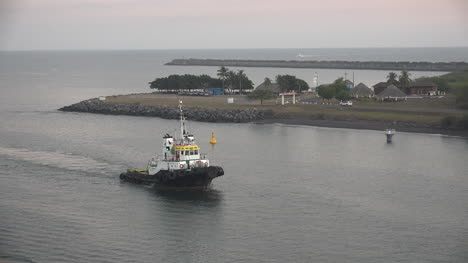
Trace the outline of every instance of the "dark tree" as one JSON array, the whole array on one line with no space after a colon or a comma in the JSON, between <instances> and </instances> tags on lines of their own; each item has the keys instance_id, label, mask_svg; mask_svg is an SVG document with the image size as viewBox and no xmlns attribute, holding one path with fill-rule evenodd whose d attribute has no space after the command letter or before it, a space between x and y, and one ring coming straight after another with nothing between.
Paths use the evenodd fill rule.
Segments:
<instances>
[{"instance_id":1,"label":"dark tree","mask_svg":"<svg viewBox=\"0 0 468 263\"><path fill-rule=\"evenodd\" d=\"M317 86L317 91L318 95L324 99L327 99L328 101L334 97L336 89L331 85L322 85L318 87Z\"/></svg>"},{"instance_id":2,"label":"dark tree","mask_svg":"<svg viewBox=\"0 0 468 263\"><path fill-rule=\"evenodd\" d=\"M289 75L277 75L276 77L276 81L278 84L282 92L287 92L292 91L301 92L310 89L308 85L304 80L296 78L295 76Z\"/></svg>"},{"instance_id":3,"label":"dark tree","mask_svg":"<svg viewBox=\"0 0 468 263\"><path fill-rule=\"evenodd\" d=\"M348 90L344 90L342 89L340 90L336 93L335 98L341 101L347 101L351 99L351 97Z\"/></svg>"},{"instance_id":4,"label":"dark tree","mask_svg":"<svg viewBox=\"0 0 468 263\"><path fill-rule=\"evenodd\" d=\"M341 76L340 78L336 79L333 83L328 86L330 86L335 89L335 93L334 94L336 95L340 93L343 94L346 92L347 93L349 93L348 88L347 88L344 80Z\"/></svg>"},{"instance_id":5,"label":"dark tree","mask_svg":"<svg viewBox=\"0 0 468 263\"><path fill-rule=\"evenodd\" d=\"M463 84L465 85L460 86L455 89L456 101L457 106L463 109L468 109L468 86L467 84ZM467 114L466 116L468 116Z\"/></svg>"},{"instance_id":6,"label":"dark tree","mask_svg":"<svg viewBox=\"0 0 468 263\"><path fill-rule=\"evenodd\" d=\"M402 71L399 77L399 82L401 86L404 90L407 93L409 85L410 84L412 80L410 78L411 74L407 71Z\"/></svg>"},{"instance_id":7,"label":"dark tree","mask_svg":"<svg viewBox=\"0 0 468 263\"><path fill-rule=\"evenodd\" d=\"M387 83L393 84L394 85L398 85L399 83L397 79L398 76L397 75L395 72L389 72L388 76L387 77Z\"/></svg>"},{"instance_id":8,"label":"dark tree","mask_svg":"<svg viewBox=\"0 0 468 263\"><path fill-rule=\"evenodd\" d=\"M250 99L259 99L261 102L262 105L264 100L275 98L275 94L271 89L267 88L258 88L254 90L249 96Z\"/></svg>"},{"instance_id":9,"label":"dark tree","mask_svg":"<svg viewBox=\"0 0 468 263\"><path fill-rule=\"evenodd\" d=\"M222 87L223 93L224 95L225 86L225 82L228 77L228 72L229 72L228 68L227 68L223 66L217 71L217 75L222 81Z\"/></svg>"},{"instance_id":10,"label":"dark tree","mask_svg":"<svg viewBox=\"0 0 468 263\"><path fill-rule=\"evenodd\" d=\"M239 70L237 73L233 71L231 71L227 72L227 78L226 80L229 85L234 89L238 89L241 94L243 89L244 90L249 90L254 88L253 82L246 75L243 70Z\"/></svg>"},{"instance_id":11,"label":"dark tree","mask_svg":"<svg viewBox=\"0 0 468 263\"><path fill-rule=\"evenodd\" d=\"M198 76L186 74L187 75L171 75L167 77L158 78L153 81L149 83L151 89L156 89L161 91L172 92L177 92L183 90L191 90L211 88L218 88L222 86L221 80L213 78L207 75Z\"/></svg>"}]
</instances>

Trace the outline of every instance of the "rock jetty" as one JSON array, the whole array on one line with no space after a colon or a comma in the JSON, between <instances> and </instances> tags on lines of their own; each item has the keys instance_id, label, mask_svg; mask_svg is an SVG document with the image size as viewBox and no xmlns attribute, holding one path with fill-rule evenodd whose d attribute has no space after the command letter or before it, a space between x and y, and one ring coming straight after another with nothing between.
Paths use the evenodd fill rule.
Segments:
<instances>
[{"instance_id":1,"label":"rock jetty","mask_svg":"<svg viewBox=\"0 0 468 263\"><path fill-rule=\"evenodd\" d=\"M197 59L192 58L188 59L175 59L165 65L192 66L222 66L245 67L266 67L289 68L310 68L333 69L355 69L378 70L394 70L429 71L452 72L459 72L468 70L468 63L462 62L395 62L373 61L318 61L278 60L242 60L228 59L224 60L220 59Z\"/></svg>"},{"instance_id":2,"label":"rock jetty","mask_svg":"<svg viewBox=\"0 0 468 263\"><path fill-rule=\"evenodd\" d=\"M177 107L155 106L148 106L137 103L133 104L119 103L113 103L100 100L96 98L83 101L59 109L60 111L73 112L81 112L102 114L115 115L145 116L158 117L168 119L179 119L179 111ZM184 108L184 114L188 120L208 122L246 123L264 119L265 115L265 111L255 109L255 108L240 110L224 110L193 107L194 108Z\"/></svg>"}]
</instances>

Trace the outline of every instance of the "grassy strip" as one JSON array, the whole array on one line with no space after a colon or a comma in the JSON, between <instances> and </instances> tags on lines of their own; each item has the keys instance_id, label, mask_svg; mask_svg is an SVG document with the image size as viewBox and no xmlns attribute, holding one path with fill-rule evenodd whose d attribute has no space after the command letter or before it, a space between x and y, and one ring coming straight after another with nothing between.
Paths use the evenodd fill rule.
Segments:
<instances>
[{"instance_id":1,"label":"grassy strip","mask_svg":"<svg viewBox=\"0 0 468 263\"><path fill-rule=\"evenodd\" d=\"M293 116L304 117L314 119L352 120L390 121L407 122L435 125L439 123L441 119L449 115L450 114L436 113L412 112L373 111L358 110L350 108L325 108L315 105L299 105L295 106L281 107L272 108L274 116L281 117L295 117Z\"/></svg>"},{"instance_id":2,"label":"grassy strip","mask_svg":"<svg viewBox=\"0 0 468 263\"><path fill-rule=\"evenodd\" d=\"M318 105L305 105L301 104L282 106L274 104L275 100L269 101L264 105L235 103L237 104L226 104L226 96L200 97L184 97L173 95L147 94L133 95L108 97L107 101L115 103L139 103L151 106L177 106L179 99L183 100L184 106L189 107L199 107L215 109L245 109L254 107L258 109L271 111L273 117L282 117L291 118L298 117L314 119L345 120L361 120L384 121L410 122L423 124L436 125L440 123L441 119L454 115L447 113L413 112L403 112L384 110L368 110L338 107L326 107ZM234 100L248 103L244 96L237 96ZM389 107L391 105L383 103L383 106ZM456 116L461 117L461 114L455 114ZM430 104L425 106L430 108Z\"/></svg>"}]
</instances>

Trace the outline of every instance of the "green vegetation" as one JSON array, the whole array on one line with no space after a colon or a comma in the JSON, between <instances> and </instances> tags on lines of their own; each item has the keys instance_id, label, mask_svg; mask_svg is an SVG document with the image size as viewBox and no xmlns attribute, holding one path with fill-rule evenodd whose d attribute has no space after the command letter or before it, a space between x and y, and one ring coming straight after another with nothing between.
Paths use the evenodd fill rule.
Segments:
<instances>
[{"instance_id":1,"label":"green vegetation","mask_svg":"<svg viewBox=\"0 0 468 263\"><path fill-rule=\"evenodd\" d=\"M330 99L334 98L335 94L335 88L330 85L319 85L321 86L317 87L317 92L319 96L326 100L330 101Z\"/></svg>"},{"instance_id":2,"label":"green vegetation","mask_svg":"<svg viewBox=\"0 0 468 263\"><path fill-rule=\"evenodd\" d=\"M227 67L222 66L217 72L217 76L222 80L222 87L223 95L225 92L225 82L228 76L228 71L229 71Z\"/></svg>"},{"instance_id":3,"label":"green vegetation","mask_svg":"<svg viewBox=\"0 0 468 263\"><path fill-rule=\"evenodd\" d=\"M171 75L167 77L158 78L153 81L149 83L151 89L156 89L162 91L168 91L193 90L209 88L217 88L221 86L221 80L212 78L207 75L202 75L198 76L186 74L187 75Z\"/></svg>"},{"instance_id":4,"label":"green vegetation","mask_svg":"<svg viewBox=\"0 0 468 263\"><path fill-rule=\"evenodd\" d=\"M225 84L229 85L231 89L238 89L242 94L242 90L249 90L254 88L253 83L246 75L242 69L237 72L231 71L224 67L221 67L216 74L220 77L217 79L204 74L199 76L187 74L183 75L171 75L167 77L157 78L153 81L149 83L151 89L155 89L167 92L177 92L183 90L200 90L210 88L222 88L224 94Z\"/></svg>"},{"instance_id":5,"label":"green vegetation","mask_svg":"<svg viewBox=\"0 0 468 263\"><path fill-rule=\"evenodd\" d=\"M212 109L248 109L253 107L269 112L268 116L278 118L296 118L330 120L360 120L413 123L420 125L426 125L435 127L439 126L449 129L468 129L468 112L448 108L456 100L452 97L448 98L420 100L413 100L400 103L394 105L397 110L391 110L388 106L373 102L359 102L358 105L371 105L369 109L354 107L347 108L309 104L299 104L284 106L276 105L274 100L265 100L255 106L249 103L244 103L246 96L242 95L229 95L238 103L230 104L226 103L227 96L181 96L177 95L148 93L150 94L145 94L114 96L107 97L105 101L116 103L134 103L152 106L168 106L177 107L179 99L183 100L185 107L198 107ZM442 109L438 112L426 111L427 108L436 109ZM302 97L307 95L303 93Z\"/></svg>"},{"instance_id":6,"label":"green vegetation","mask_svg":"<svg viewBox=\"0 0 468 263\"><path fill-rule=\"evenodd\" d=\"M404 92L408 94L408 89L409 85L412 81L410 77L412 75L407 71L402 71L399 77L399 79L398 81L400 86L402 87L403 91Z\"/></svg>"},{"instance_id":7,"label":"green vegetation","mask_svg":"<svg viewBox=\"0 0 468 263\"><path fill-rule=\"evenodd\" d=\"M450 89L448 81L441 76L436 76L434 77L422 77L415 80L415 81L420 82L431 82L437 85L438 87L438 91L448 93Z\"/></svg>"},{"instance_id":8,"label":"green vegetation","mask_svg":"<svg viewBox=\"0 0 468 263\"><path fill-rule=\"evenodd\" d=\"M304 80L296 78L295 76L289 75L277 75L276 77L276 81L278 84L282 92L288 92L292 91L301 92L309 89L309 86Z\"/></svg>"},{"instance_id":9,"label":"green vegetation","mask_svg":"<svg viewBox=\"0 0 468 263\"><path fill-rule=\"evenodd\" d=\"M394 85L398 85L399 83L397 79L398 76L397 75L395 72L389 72L388 76L387 77L387 83L393 84Z\"/></svg>"},{"instance_id":10,"label":"green vegetation","mask_svg":"<svg viewBox=\"0 0 468 263\"><path fill-rule=\"evenodd\" d=\"M246 89L250 90L254 88L253 82L250 80L244 72L243 70L239 70L233 79L229 79L230 83L230 85L236 89L238 89L241 94L243 89L246 90Z\"/></svg>"},{"instance_id":11,"label":"green vegetation","mask_svg":"<svg viewBox=\"0 0 468 263\"><path fill-rule=\"evenodd\" d=\"M447 129L468 129L468 114L466 114L462 116L452 116L454 115L447 116L441 119L440 124L441 127Z\"/></svg>"},{"instance_id":12,"label":"green vegetation","mask_svg":"<svg viewBox=\"0 0 468 263\"><path fill-rule=\"evenodd\" d=\"M455 89L456 99L457 106L463 109L468 109L468 84L463 85L465 86L461 86Z\"/></svg>"},{"instance_id":13,"label":"green vegetation","mask_svg":"<svg viewBox=\"0 0 468 263\"><path fill-rule=\"evenodd\" d=\"M342 101L347 101L351 99L351 97L349 91L341 89L339 90L338 91L335 96L336 99Z\"/></svg>"},{"instance_id":14,"label":"green vegetation","mask_svg":"<svg viewBox=\"0 0 468 263\"><path fill-rule=\"evenodd\" d=\"M464 72L454 72L446 74L441 76L431 77L426 77L418 78L417 81L429 81L433 82L439 86L439 90L445 92L453 93L456 97L456 101L457 107L464 109L468 109L468 71Z\"/></svg>"},{"instance_id":15,"label":"green vegetation","mask_svg":"<svg viewBox=\"0 0 468 263\"><path fill-rule=\"evenodd\" d=\"M223 66L218 70L218 75L221 80L222 80L223 90L223 95L224 93L225 82L231 89L237 89L241 94L243 90L250 90L254 88L253 83L247 76L242 69L237 72L232 71L227 68Z\"/></svg>"},{"instance_id":16,"label":"green vegetation","mask_svg":"<svg viewBox=\"0 0 468 263\"><path fill-rule=\"evenodd\" d=\"M449 89L449 92L453 93L456 97L456 103L458 107L464 109L468 109L468 71L464 72L449 73L440 77L443 80L447 81Z\"/></svg>"},{"instance_id":17,"label":"green vegetation","mask_svg":"<svg viewBox=\"0 0 468 263\"><path fill-rule=\"evenodd\" d=\"M272 89L265 88L256 88L248 97L251 99L255 99L260 100L261 104L263 104L263 101L266 100L275 98L276 96Z\"/></svg>"},{"instance_id":18,"label":"green vegetation","mask_svg":"<svg viewBox=\"0 0 468 263\"><path fill-rule=\"evenodd\" d=\"M259 89L253 91L247 98L260 101L260 108L271 112L272 116L281 117L289 117L294 116L315 119L342 120L373 120L417 123L438 126L449 129L468 129L468 112L456 109L455 104L459 108L468 109L468 72L455 72L436 77L426 77L420 78L414 81L428 81L436 83L441 91L447 91L452 93L442 98L435 97L431 98L410 100L390 105L379 103L369 99L360 99L356 101L356 105L369 107L356 107L351 108L331 107L320 105L290 105L286 107L276 106L274 92L271 88ZM196 76L192 75L171 75L167 77L156 79L150 83L150 88L168 92L183 90L190 90L212 88L237 89L241 92L247 89L253 89L253 84L243 70L233 71L221 66L217 72L218 78L213 78L207 75ZM222 109L246 109L253 106L247 103L231 104L226 104L226 96L200 97L187 96L183 99L186 106ZM319 86L317 90L318 95L325 100L350 100L350 94L343 78L338 78L333 83ZM141 103L147 105L165 105L169 107L168 103L177 103L178 99L165 97L175 95L150 94L139 97L117 97L107 99L111 101L125 103ZM308 89L308 85L302 80L290 75L277 75L276 80L282 91L295 91L299 92ZM389 83L395 83L403 87L404 83L411 84L410 73L404 71L398 76L395 72L390 72L387 77ZM245 101L246 96L238 95L233 95L237 101ZM268 87L273 81L265 77L265 83ZM302 92L301 98L313 95ZM439 108L441 111L432 111Z\"/></svg>"},{"instance_id":19,"label":"green vegetation","mask_svg":"<svg viewBox=\"0 0 468 263\"><path fill-rule=\"evenodd\" d=\"M324 99L331 100L329 99L335 98L338 100L349 100L351 97L350 93L347 87L343 78L337 78L332 84L328 84L322 85L317 88L318 95Z\"/></svg>"}]
</instances>

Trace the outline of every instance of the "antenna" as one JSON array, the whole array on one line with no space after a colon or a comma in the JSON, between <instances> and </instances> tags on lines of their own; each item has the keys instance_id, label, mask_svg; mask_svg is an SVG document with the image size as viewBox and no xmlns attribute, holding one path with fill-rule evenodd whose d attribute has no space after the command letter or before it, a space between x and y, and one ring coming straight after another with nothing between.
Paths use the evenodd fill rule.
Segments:
<instances>
[{"instance_id":1,"label":"antenna","mask_svg":"<svg viewBox=\"0 0 468 263\"><path fill-rule=\"evenodd\" d=\"M352 75L353 77L353 89L355 87L355 83L354 74L354 70Z\"/></svg>"},{"instance_id":2,"label":"antenna","mask_svg":"<svg viewBox=\"0 0 468 263\"><path fill-rule=\"evenodd\" d=\"M182 107L182 100L179 100L180 119L180 124L181 140L182 145L184 142L185 127L184 118Z\"/></svg>"}]
</instances>

